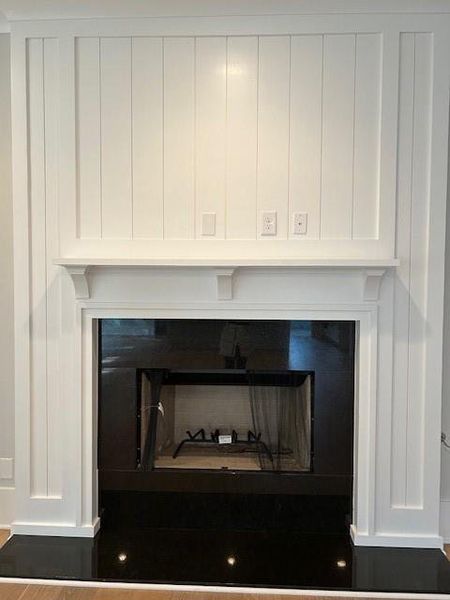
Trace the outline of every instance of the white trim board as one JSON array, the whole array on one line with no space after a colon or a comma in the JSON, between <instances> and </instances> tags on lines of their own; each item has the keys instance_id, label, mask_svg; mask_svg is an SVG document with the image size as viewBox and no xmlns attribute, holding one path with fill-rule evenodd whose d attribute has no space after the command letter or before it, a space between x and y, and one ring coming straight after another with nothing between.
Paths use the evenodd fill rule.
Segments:
<instances>
[{"instance_id":1,"label":"white trim board","mask_svg":"<svg viewBox=\"0 0 450 600\"><path fill-rule=\"evenodd\" d=\"M14 505L15 487L4 487L0 487L0 529L9 529L14 517Z\"/></svg>"}]
</instances>

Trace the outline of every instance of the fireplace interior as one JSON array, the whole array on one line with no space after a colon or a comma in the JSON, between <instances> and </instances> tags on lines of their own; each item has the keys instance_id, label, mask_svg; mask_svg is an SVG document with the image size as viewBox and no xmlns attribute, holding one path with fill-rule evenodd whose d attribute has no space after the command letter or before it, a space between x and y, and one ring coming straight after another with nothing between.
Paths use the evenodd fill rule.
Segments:
<instances>
[{"instance_id":1,"label":"fireplace interior","mask_svg":"<svg viewBox=\"0 0 450 600\"><path fill-rule=\"evenodd\" d=\"M99 323L99 480L102 523L114 522L121 512L121 521L133 526L171 524L184 527L233 528L309 529L347 531L351 513L353 472L353 428L355 323L350 321L234 320L157 320L105 319Z\"/></svg>"}]
</instances>

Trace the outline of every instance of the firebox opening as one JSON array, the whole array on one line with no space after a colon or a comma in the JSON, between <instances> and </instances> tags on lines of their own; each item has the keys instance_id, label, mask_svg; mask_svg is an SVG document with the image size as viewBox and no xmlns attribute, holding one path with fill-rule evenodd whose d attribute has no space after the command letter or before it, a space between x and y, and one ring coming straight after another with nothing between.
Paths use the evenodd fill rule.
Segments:
<instances>
[{"instance_id":1,"label":"firebox opening","mask_svg":"<svg viewBox=\"0 0 450 600\"><path fill-rule=\"evenodd\" d=\"M296 371L264 371L250 370L192 371L145 369L140 372L140 403L138 400L139 446L139 468L146 470L159 469L231 470L291 472L310 472L312 468L311 432L313 373Z\"/></svg>"}]
</instances>

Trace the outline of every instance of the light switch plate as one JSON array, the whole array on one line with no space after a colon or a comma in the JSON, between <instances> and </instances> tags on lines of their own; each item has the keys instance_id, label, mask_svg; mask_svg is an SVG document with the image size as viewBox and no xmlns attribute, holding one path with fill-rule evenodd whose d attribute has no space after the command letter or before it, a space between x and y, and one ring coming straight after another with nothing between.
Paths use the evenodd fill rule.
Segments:
<instances>
[{"instance_id":1,"label":"light switch plate","mask_svg":"<svg viewBox=\"0 0 450 600\"><path fill-rule=\"evenodd\" d=\"M272 236L276 235L277 231L277 213L274 211L267 212L262 212L262 220L261 235L266 236Z\"/></svg>"},{"instance_id":2,"label":"light switch plate","mask_svg":"<svg viewBox=\"0 0 450 600\"><path fill-rule=\"evenodd\" d=\"M293 218L293 233L296 235L305 235L307 232L308 213L303 213L297 212L299 213L294 213Z\"/></svg>"},{"instance_id":3,"label":"light switch plate","mask_svg":"<svg viewBox=\"0 0 450 600\"><path fill-rule=\"evenodd\" d=\"M214 236L216 232L216 213L202 213L202 235L207 236Z\"/></svg>"}]
</instances>

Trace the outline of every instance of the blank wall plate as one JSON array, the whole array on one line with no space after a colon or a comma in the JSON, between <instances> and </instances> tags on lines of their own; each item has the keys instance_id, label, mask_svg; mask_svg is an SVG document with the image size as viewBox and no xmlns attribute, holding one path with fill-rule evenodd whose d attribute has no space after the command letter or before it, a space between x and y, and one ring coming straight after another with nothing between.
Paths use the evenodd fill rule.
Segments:
<instances>
[{"instance_id":1,"label":"blank wall plate","mask_svg":"<svg viewBox=\"0 0 450 600\"><path fill-rule=\"evenodd\" d=\"M207 236L214 236L216 232L216 213L202 213L202 235Z\"/></svg>"},{"instance_id":2,"label":"blank wall plate","mask_svg":"<svg viewBox=\"0 0 450 600\"><path fill-rule=\"evenodd\" d=\"M304 235L307 233L307 229L308 213L303 213L297 212L299 213L294 213L293 218L293 233L297 235Z\"/></svg>"}]
</instances>

